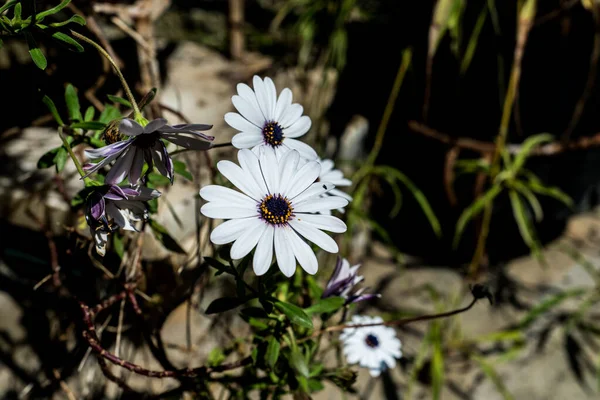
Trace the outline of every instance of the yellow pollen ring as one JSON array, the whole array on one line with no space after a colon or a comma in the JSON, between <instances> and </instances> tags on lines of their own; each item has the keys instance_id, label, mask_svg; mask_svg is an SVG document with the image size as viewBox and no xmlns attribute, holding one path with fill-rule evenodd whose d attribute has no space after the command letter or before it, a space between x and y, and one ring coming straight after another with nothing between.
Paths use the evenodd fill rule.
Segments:
<instances>
[{"instance_id":1,"label":"yellow pollen ring","mask_svg":"<svg viewBox=\"0 0 600 400\"><path fill-rule=\"evenodd\" d=\"M268 222L275 225L282 225L288 222L293 212L292 206L288 199L279 195L276 197L271 194L265 197L259 206L262 218ZM267 203L274 199L284 201L287 206L285 212L281 215L277 215L270 211L267 205Z\"/></svg>"}]
</instances>

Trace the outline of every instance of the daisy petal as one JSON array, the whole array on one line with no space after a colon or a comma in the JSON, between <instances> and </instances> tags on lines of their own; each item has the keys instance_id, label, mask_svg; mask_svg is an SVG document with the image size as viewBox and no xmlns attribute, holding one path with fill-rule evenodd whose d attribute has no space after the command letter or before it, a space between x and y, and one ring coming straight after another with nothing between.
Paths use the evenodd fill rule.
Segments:
<instances>
[{"instance_id":1,"label":"daisy petal","mask_svg":"<svg viewBox=\"0 0 600 400\"><path fill-rule=\"evenodd\" d=\"M132 144L133 140L124 140L96 149L89 149L84 151L85 156L90 159L95 159L117 155L122 152Z\"/></svg>"},{"instance_id":2,"label":"daisy petal","mask_svg":"<svg viewBox=\"0 0 600 400\"><path fill-rule=\"evenodd\" d=\"M286 108L285 113L282 114L281 118L278 122L284 129L284 133L286 128L287 128L297 121L302 115L303 111L303 107L299 104L291 104Z\"/></svg>"},{"instance_id":3,"label":"daisy petal","mask_svg":"<svg viewBox=\"0 0 600 400\"><path fill-rule=\"evenodd\" d=\"M280 177L277 159L275 153L273 149L266 147L268 148L261 149L260 165L263 176L268 190L270 194L280 194L280 183L279 179Z\"/></svg>"},{"instance_id":4,"label":"daisy petal","mask_svg":"<svg viewBox=\"0 0 600 400\"><path fill-rule=\"evenodd\" d=\"M262 79L255 75L253 78L253 86L260 109L263 115L267 121L272 121L272 109L269 95Z\"/></svg>"},{"instance_id":5,"label":"daisy petal","mask_svg":"<svg viewBox=\"0 0 600 400\"><path fill-rule=\"evenodd\" d=\"M317 229L324 230L336 233L342 233L347 230L347 226L343 221L336 217L324 215L314 214L300 214L297 219L300 221L310 225Z\"/></svg>"},{"instance_id":6,"label":"daisy petal","mask_svg":"<svg viewBox=\"0 0 600 400\"><path fill-rule=\"evenodd\" d=\"M234 163L227 160L222 160L217 163L217 168L223 176L229 180L234 185L243 192L258 202L265 196L266 192L260 190L251 174L250 174Z\"/></svg>"},{"instance_id":7,"label":"daisy petal","mask_svg":"<svg viewBox=\"0 0 600 400\"><path fill-rule=\"evenodd\" d=\"M130 223L127 212L123 210L121 210L112 203L108 203L106 206L106 210L107 214L112 218L117 225L126 230L136 231L135 227Z\"/></svg>"},{"instance_id":8,"label":"daisy petal","mask_svg":"<svg viewBox=\"0 0 600 400\"><path fill-rule=\"evenodd\" d=\"M119 125L119 132L128 136L136 136L144 132L144 128L140 124L133 120L128 118L124 118Z\"/></svg>"},{"instance_id":9,"label":"daisy petal","mask_svg":"<svg viewBox=\"0 0 600 400\"><path fill-rule=\"evenodd\" d=\"M255 92L247 85L243 83L239 83L236 87L239 96L245 100L260 114L263 121L266 119L260 110L256 96ZM258 125L261 126L263 125Z\"/></svg>"},{"instance_id":10,"label":"daisy petal","mask_svg":"<svg viewBox=\"0 0 600 400\"><path fill-rule=\"evenodd\" d=\"M158 118L149 122L144 128L144 133L151 133L156 131L162 128L167 124L167 120L163 118Z\"/></svg>"},{"instance_id":11,"label":"daisy petal","mask_svg":"<svg viewBox=\"0 0 600 400\"><path fill-rule=\"evenodd\" d=\"M105 181L110 184L115 184L119 183L125 179L129 175L131 168L132 163L137 151L135 147L130 149L118 159L116 163L112 167L106 176Z\"/></svg>"},{"instance_id":12,"label":"daisy petal","mask_svg":"<svg viewBox=\"0 0 600 400\"><path fill-rule=\"evenodd\" d=\"M313 275L317 272L318 268L318 262L314 252L309 245L305 242L294 232L286 231L287 239L290 246L291 247L295 257L300 265L308 274Z\"/></svg>"},{"instance_id":13,"label":"daisy petal","mask_svg":"<svg viewBox=\"0 0 600 400\"><path fill-rule=\"evenodd\" d=\"M344 207L348 205L348 201L342 197L334 196L325 196L327 197L318 198L304 201L303 203L294 207L294 211L298 213L309 213L320 212Z\"/></svg>"},{"instance_id":14,"label":"daisy petal","mask_svg":"<svg viewBox=\"0 0 600 400\"><path fill-rule=\"evenodd\" d=\"M246 229L242 234L234 243L231 248L230 255L233 260L241 259L251 252L265 231L267 227L266 223L256 218L253 224L246 228Z\"/></svg>"},{"instance_id":15,"label":"daisy petal","mask_svg":"<svg viewBox=\"0 0 600 400\"><path fill-rule=\"evenodd\" d=\"M168 125L160 129L161 132L171 132L176 133L182 131L206 131L212 129L213 125L207 124L175 124L177 125L168 126Z\"/></svg>"},{"instance_id":16,"label":"daisy petal","mask_svg":"<svg viewBox=\"0 0 600 400\"><path fill-rule=\"evenodd\" d=\"M238 131L252 133L256 133L260 134L262 127L257 126L250 122L237 113L229 112L225 114L224 119L227 124Z\"/></svg>"},{"instance_id":17,"label":"daisy petal","mask_svg":"<svg viewBox=\"0 0 600 400\"><path fill-rule=\"evenodd\" d=\"M250 217L257 216L257 212L256 207L248 207L234 206L227 204L223 204L219 202L210 202L201 207L201 213L210 218L228 219L241 218L246 218Z\"/></svg>"},{"instance_id":18,"label":"daisy petal","mask_svg":"<svg viewBox=\"0 0 600 400\"><path fill-rule=\"evenodd\" d=\"M312 147L305 143L295 139L290 138L286 138L283 143L291 149L295 149L300 153L302 157L308 160L315 160L319 157L316 152Z\"/></svg>"},{"instance_id":19,"label":"daisy petal","mask_svg":"<svg viewBox=\"0 0 600 400\"><path fill-rule=\"evenodd\" d=\"M274 245L273 240L274 232L275 228L268 224L266 229L260 238L256 247L253 259L253 269L256 275L259 276L264 275L268 270L272 262L273 254L273 247Z\"/></svg>"},{"instance_id":20,"label":"daisy petal","mask_svg":"<svg viewBox=\"0 0 600 400\"><path fill-rule=\"evenodd\" d=\"M244 218L228 220L219 225L211 232L210 237L211 242L217 245L221 245L230 243L236 240L250 227L256 223L257 217L252 217L248 218Z\"/></svg>"},{"instance_id":21,"label":"daisy petal","mask_svg":"<svg viewBox=\"0 0 600 400\"><path fill-rule=\"evenodd\" d=\"M286 111L288 106L290 106L292 101L292 92L289 88L284 88L281 92L277 101L273 117L275 121L280 121L282 117Z\"/></svg>"},{"instance_id":22,"label":"daisy petal","mask_svg":"<svg viewBox=\"0 0 600 400\"><path fill-rule=\"evenodd\" d=\"M291 150L286 153L282 158L279 163L279 169L281 170L280 183L280 191L284 193L286 192L289 183L293 177L295 172L298 170L298 166L300 155L297 151Z\"/></svg>"},{"instance_id":23,"label":"daisy petal","mask_svg":"<svg viewBox=\"0 0 600 400\"><path fill-rule=\"evenodd\" d=\"M284 130L284 137L289 138L296 138L301 136L305 134L310 128L312 123L310 117L306 116L302 116L302 117L289 127Z\"/></svg>"},{"instance_id":24,"label":"daisy petal","mask_svg":"<svg viewBox=\"0 0 600 400\"><path fill-rule=\"evenodd\" d=\"M320 165L317 161L312 161L307 163L299 169L291 180L289 180L286 190L283 192L288 199L292 199L299 195L299 194L303 192L311 185L315 182L319 175L320 169Z\"/></svg>"},{"instance_id":25,"label":"daisy petal","mask_svg":"<svg viewBox=\"0 0 600 400\"><path fill-rule=\"evenodd\" d=\"M256 108L243 98L239 96L232 96L232 102L234 106L241 115L253 124L259 127L263 126L266 121L265 117L262 115L262 111Z\"/></svg>"},{"instance_id":26,"label":"daisy petal","mask_svg":"<svg viewBox=\"0 0 600 400\"><path fill-rule=\"evenodd\" d=\"M314 198L314 197L318 197L332 190L335 186L328 182L316 182L311 184L308 188L301 193L296 196L297 197L292 198L294 205L301 205L302 202L310 200Z\"/></svg>"},{"instance_id":27,"label":"daisy petal","mask_svg":"<svg viewBox=\"0 0 600 400\"><path fill-rule=\"evenodd\" d=\"M238 149L246 149L251 148L260 144L263 142L263 138L261 134L253 133L241 132L232 137L232 145Z\"/></svg>"},{"instance_id":28,"label":"daisy petal","mask_svg":"<svg viewBox=\"0 0 600 400\"><path fill-rule=\"evenodd\" d=\"M201 138L196 136L191 136L180 134L162 133L161 137L174 144L191 150L206 150L211 147L212 143Z\"/></svg>"},{"instance_id":29,"label":"daisy petal","mask_svg":"<svg viewBox=\"0 0 600 400\"><path fill-rule=\"evenodd\" d=\"M294 274L296 267L295 258L292 250L287 241L287 237L284 231L291 228L284 226L280 227L274 228L274 247L278 266L281 271L286 277L290 277Z\"/></svg>"},{"instance_id":30,"label":"daisy petal","mask_svg":"<svg viewBox=\"0 0 600 400\"><path fill-rule=\"evenodd\" d=\"M220 203L244 207L256 207L256 201L245 195L237 191L223 186L215 185L209 185L201 188L199 193L202 198L207 201L222 202Z\"/></svg>"},{"instance_id":31,"label":"daisy petal","mask_svg":"<svg viewBox=\"0 0 600 400\"><path fill-rule=\"evenodd\" d=\"M134 158L130 170L129 179L130 183L135 184L139 181L143 168L144 162L143 151L135 151Z\"/></svg>"},{"instance_id":32,"label":"daisy petal","mask_svg":"<svg viewBox=\"0 0 600 400\"><path fill-rule=\"evenodd\" d=\"M308 240L312 242L324 250L330 253L337 253L339 250L337 243L328 235L320 230L309 224L304 222L297 219L289 220L289 225L297 232L301 235Z\"/></svg>"},{"instance_id":33,"label":"daisy petal","mask_svg":"<svg viewBox=\"0 0 600 400\"><path fill-rule=\"evenodd\" d=\"M275 110L277 99L277 93L275 85L270 77L266 77L264 80L264 87L268 98L269 108L269 120L275 120Z\"/></svg>"},{"instance_id":34,"label":"daisy petal","mask_svg":"<svg viewBox=\"0 0 600 400\"><path fill-rule=\"evenodd\" d=\"M259 157L252 151L247 149L243 149L239 151L237 156L240 167L244 170L246 174L250 176L255 184L259 189L259 197L256 199L259 200L266 196L268 192L260 167Z\"/></svg>"}]
</instances>

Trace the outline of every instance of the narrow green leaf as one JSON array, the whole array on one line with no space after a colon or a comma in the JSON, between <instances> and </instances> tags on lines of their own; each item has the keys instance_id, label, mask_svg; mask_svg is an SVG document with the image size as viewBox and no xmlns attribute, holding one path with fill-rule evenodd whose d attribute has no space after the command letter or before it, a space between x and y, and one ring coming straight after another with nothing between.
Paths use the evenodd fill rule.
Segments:
<instances>
[{"instance_id":1,"label":"narrow green leaf","mask_svg":"<svg viewBox=\"0 0 600 400\"><path fill-rule=\"evenodd\" d=\"M276 308L288 317L291 323L309 329L313 329L313 325L311 320L309 316L300 308L292 304L284 302L275 302L274 304Z\"/></svg>"},{"instance_id":2,"label":"narrow green leaf","mask_svg":"<svg viewBox=\"0 0 600 400\"><path fill-rule=\"evenodd\" d=\"M220 313L234 309L245 303L244 300L237 297L224 297L213 300L207 308L205 313L208 315L218 313Z\"/></svg>"},{"instance_id":3,"label":"narrow green leaf","mask_svg":"<svg viewBox=\"0 0 600 400\"><path fill-rule=\"evenodd\" d=\"M163 244L167 249L176 253L182 254L186 254L185 250L178 244L168 232L165 227L160 224L154 219L149 220L149 224L157 240Z\"/></svg>"},{"instance_id":4,"label":"narrow green leaf","mask_svg":"<svg viewBox=\"0 0 600 400\"><path fill-rule=\"evenodd\" d=\"M290 363L293 368L299 373L301 377L306 378L309 376L309 369L303 354L299 351L297 347L293 347L291 351L290 358Z\"/></svg>"},{"instance_id":5,"label":"narrow green leaf","mask_svg":"<svg viewBox=\"0 0 600 400\"><path fill-rule=\"evenodd\" d=\"M492 201L501 191L501 187L498 185L493 186L485 193L477 199L468 207L464 210L457 221L453 245L456 248L466 227L467 223L480 213L487 204Z\"/></svg>"},{"instance_id":6,"label":"narrow green leaf","mask_svg":"<svg viewBox=\"0 0 600 400\"><path fill-rule=\"evenodd\" d=\"M42 100L42 101L47 107L51 113L54 118L61 127L65 125L62 119L59 114L54 102L46 95L45 95Z\"/></svg>"},{"instance_id":7,"label":"narrow green leaf","mask_svg":"<svg viewBox=\"0 0 600 400\"><path fill-rule=\"evenodd\" d=\"M488 12L488 8L485 4L482 10L479 15L470 37L461 63L460 69L460 73L463 74L466 72L470 65L474 54L477 47L478 40L486 19Z\"/></svg>"},{"instance_id":8,"label":"narrow green leaf","mask_svg":"<svg viewBox=\"0 0 600 400\"><path fill-rule=\"evenodd\" d=\"M93 106L89 106L86 110L84 117L84 121L87 122L89 122L93 120L95 115L95 109Z\"/></svg>"},{"instance_id":9,"label":"narrow green leaf","mask_svg":"<svg viewBox=\"0 0 600 400\"><path fill-rule=\"evenodd\" d=\"M174 172L184 177L190 181L193 181L193 177L191 173L187 170L187 167L185 163L181 161L177 160L173 160L173 162Z\"/></svg>"},{"instance_id":10,"label":"narrow green leaf","mask_svg":"<svg viewBox=\"0 0 600 400\"><path fill-rule=\"evenodd\" d=\"M124 237L121 235L116 233L112 235L113 239L113 247L118 256L122 259L124 254L125 249L124 248Z\"/></svg>"},{"instance_id":11,"label":"narrow green leaf","mask_svg":"<svg viewBox=\"0 0 600 400\"><path fill-rule=\"evenodd\" d=\"M97 131L101 131L106 127L104 123L95 121L88 121L86 122L77 122L70 125L71 128L76 129L90 130Z\"/></svg>"},{"instance_id":12,"label":"narrow green leaf","mask_svg":"<svg viewBox=\"0 0 600 400\"><path fill-rule=\"evenodd\" d=\"M496 388L499 394L506 400L514 400L514 398L508 390L506 386L499 375L491 364L485 361L485 359L475 354L471 354L471 358L476 361L482 371L489 378Z\"/></svg>"},{"instance_id":13,"label":"narrow green leaf","mask_svg":"<svg viewBox=\"0 0 600 400\"><path fill-rule=\"evenodd\" d=\"M15 23L20 23L22 19L21 20L22 11L22 7L21 3L17 3L14 8L14 15L12 21L13 25Z\"/></svg>"},{"instance_id":14,"label":"narrow green leaf","mask_svg":"<svg viewBox=\"0 0 600 400\"><path fill-rule=\"evenodd\" d=\"M70 36L64 33L57 31L53 32L51 36L56 40L62 42L67 45L67 47L71 46L75 51L79 52L83 52L84 50L83 46L78 42Z\"/></svg>"},{"instance_id":15,"label":"narrow green leaf","mask_svg":"<svg viewBox=\"0 0 600 400\"><path fill-rule=\"evenodd\" d=\"M72 0L63 0L60 4L43 12L37 14L35 20L38 22L42 22L45 17L55 14L67 6L71 1Z\"/></svg>"},{"instance_id":16,"label":"narrow green leaf","mask_svg":"<svg viewBox=\"0 0 600 400\"><path fill-rule=\"evenodd\" d=\"M10 0L12 1L8 1L7 3L0 7L0 14L1 14L6 10L16 5L21 0Z\"/></svg>"},{"instance_id":17,"label":"narrow green leaf","mask_svg":"<svg viewBox=\"0 0 600 400\"><path fill-rule=\"evenodd\" d=\"M66 162L68 158L68 154L67 149L61 146L55 156L53 160L56 168L57 173L61 172L64 168L66 164Z\"/></svg>"},{"instance_id":18,"label":"narrow green leaf","mask_svg":"<svg viewBox=\"0 0 600 400\"><path fill-rule=\"evenodd\" d=\"M52 149L47 152L38 160L37 164L37 168L39 169L43 169L48 168L54 165L55 165L55 159L57 154L62 148L62 146L59 146L59 147Z\"/></svg>"},{"instance_id":19,"label":"narrow green leaf","mask_svg":"<svg viewBox=\"0 0 600 400\"><path fill-rule=\"evenodd\" d=\"M69 115L70 121L80 121L83 119L81 114L79 101L77 92L73 85L69 83L65 89L65 99Z\"/></svg>"},{"instance_id":20,"label":"narrow green leaf","mask_svg":"<svg viewBox=\"0 0 600 400\"><path fill-rule=\"evenodd\" d=\"M129 100L126 99L115 95L109 95L111 94L107 95L108 99L115 103L120 104L128 108L132 108L132 105Z\"/></svg>"},{"instance_id":21,"label":"narrow green leaf","mask_svg":"<svg viewBox=\"0 0 600 400\"><path fill-rule=\"evenodd\" d=\"M516 191L511 189L509 192L509 196L511 203L513 214L521 235L524 241L532 250L536 248L537 245L532 226L526 214L526 212L521 199Z\"/></svg>"},{"instance_id":22,"label":"narrow green leaf","mask_svg":"<svg viewBox=\"0 0 600 400\"><path fill-rule=\"evenodd\" d=\"M543 220L543 210L541 205L539 201L531 189L530 189L520 181L514 181L513 184L514 188L528 201L534 213L535 218L537 222Z\"/></svg>"},{"instance_id":23,"label":"narrow green leaf","mask_svg":"<svg viewBox=\"0 0 600 400\"><path fill-rule=\"evenodd\" d=\"M26 38L28 44L30 56L37 67L43 70L47 67L47 61L44 55L38 46L35 40L31 34L27 30L24 34Z\"/></svg>"},{"instance_id":24,"label":"narrow green leaf","mask_svg":"<svg viewBox=\"0 0 600 400\"><path fill-rule=\"evenodd\" d=\"M152 88L147 94L143 96L143 97L138 103L138 105L140 109L141 110L153 100L156 95L157 91L157 88Z\"/></svg>"},{"instance_id":25,"label":"narrow green leaf","mask_svg":"<svg viewBox=\"0 0 600 400\"><path fill-rule=\"evenodd\" d=\"M340 309L344 304L346 300L342 297L329 297L331 298L321 299L311 306L303 310L309 315L334 312Z\"/></svg>"},{"instance_id":26,"label":"narrow green leaf","mask_svg":"<svg viewBox=\"0 0 600 400\"><path fill-rule=\"evenodd\" d=\"M50 26L54 28L58 28L66 25L70 23L74 23L79 25L82 26L86 25L86 19L81 16L76 14L72 16L67 20L50 24Z\"/></svg>"},{"instance_id":27,"label":"narrow green leaf","mask_svg":"<svg viewBox=\"0 0 600 400\"><path fill-rule=\"evenodd\" d=\"M271 336L268 341L267 348L265 356L266 362L269 367L272 368L274 367L279 357L280 349L280 342L273 336Z\"/></svg>"},{"instance_id":28,"label":"narrow green leaf","mask_svg":"<svg viewBox=\"0 0 600 400\"><path fill-rule=\"evenodd\" d=\"M512 168L515 174L523 167L529 155L534 148L544 143L550 142L553 140L553 136L549 134L538 134L528 138L524 141L518 154L514 158L514 162Z\"/></svg>"},{"instance_id":29,"label":"narrow green leaf","mask_svg":"<svg viewBox=\"0 0 600 400\"><path fill-rule=\"evenodd\" d=\"M164 176L160 174L155 172L151 172L148 176L148 182L149 182L156 186L167 186L171 184L170 180Z\"/></svg>"},{"instance_id":30,"label":"narrow green leaf","mask_svg":"<svg viewBox=\"0 0 600 400\"><path fill-rule=\"evenodd\" d=\"M579 289L573 289L560 292L535 305L519 323L518 326L519 329L524 329L528 327L538 318L552 309L558 306L566 300L572 297L576 297L584 294L586 290L577 288Z\"/></svg>"},{"instance_id":31,"label":"narrow green leaf","mask_svg":"<svg viewBox=\"0 0 600 400\"><path fill-rule=\"evenodd\" d=\"M211 257L204 257L204 261L210 266L218 270L220 274L224 273L228 273L234 275L235 275L235 273L230 266L223 263Z\"/></svg>"},{"instance_id":32,"label":"narrow green leaf","mask_svg":"<svg viewBox=\"0 0 600 400\"><path fill-rule=\"evenodd\" d=\"M561 202L570 207L574 206L571 198L565 193L557 187L546 186L540 183L533 181L529 181L528 186L533 192L553 198Z\"/></svg>"},{"instance_id":33,"label":"narrow green leaf","mask_svg":"<svg viewBox=\"0 0 600 400\"><path fill-rule=\"evenodd\" d=\"M114 120L121 118L122 116L118 109L111 105L107 105L101 113L98 119L98 121L102 122L106 124Z\"/></svg>"},{"instance_id":34,"label":"narrow green leaf","mask_svg":"<svg viewBox=\"0 0 600 400\"><path fill-rule=\"evenodd\" d=\"M443 356L441 339L440 326L439 322L434 322L435 326L432 329L431 335L432 347L432 355L430 367L432 382L432 398L435 400L439 400L440 398L445 379L444 372L444 356Z\"/></svg>"}]
</instances>

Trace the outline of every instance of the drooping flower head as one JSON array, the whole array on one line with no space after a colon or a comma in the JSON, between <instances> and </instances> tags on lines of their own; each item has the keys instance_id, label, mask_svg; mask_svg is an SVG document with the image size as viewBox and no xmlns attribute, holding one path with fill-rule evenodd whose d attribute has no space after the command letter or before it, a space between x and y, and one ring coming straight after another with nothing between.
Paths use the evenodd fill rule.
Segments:
<instances>
[{"instance_id":1,"label":"drooping flower head","mask_svg":"<svg viewBox=\"0 0 600 400\"><path fill-rule=\"evenodd\" d=\"M354 327L346 328L340 336L343 343L343 352L349 364L358 364L362 367L369 369L371 376L376 377L380 375L382 371L388 368L394 368L396 364L396 360L402 356L401 347L401 342L396 336L395 329L385 326L369 326L365 327ZM353 325L364 325L384 322L381 317L359 316L357 315L352 318Z\"/></svg>"},{"instance_id":2,"label":"drooping flower head","mask_svg":"<svg viewBox=\"0 0 600 400\"><path fill-rule=\"evenodd\" d=\"M160 192L156 190L145 187L132 188L130 187L122 187L112 184L108 184L101 186L93 187L92 191L87 198L87 206L85 217L96 245L96 249L99 254L104 255L108 234L120 227L126 230L137 231L135 224L140 221L148 217L147 209L145 202L160 196Z\"/></svg>"},{"instance_id":3,"label":"drooping flower head","mask_svg":"<svg viewBox=\"0 0 600 400\"><path fill-rule=\"evenodd\" d=\"M351 267L349 262L345 259L338 257L336 267L328 282L325 290L323 293L322 298L337 296L342 297L346 299L346 304L354 303L375 298L381 296L378 294L363 294L366 288L362 288L356 291L352 292L355 286L364 280L364 277L358 275L358 271L360 264Z\"/></svg>"},{"instance_id":4,"label":"drooping flower head","mask_svg":"<svg viewBox=\"0 0 600 400\"><path fill-rule=\"evenodd\" d=\"M270 148L263 148L259 157L247 148L238 152L239 166L229 161L220 161L217 165L218 170L242 192L216 185L205 186L200 191L201 198L209 202L201 208L202 214L208 217L228 220L215 228L211 233L211 242L220 245L234 242L229 253L234 260L243 258L255 248L253 267L256 275L263 275L270 268L274 249L278 267L287 277L292 276L296 268L296 260L307 273L314 274L318 268L317 259L313 251L303 238L312 242L324 250L333 253L338 252L338 245L323 230L338 233L345 232L347 226L337 217L313 213L345 206L348 201L340 197L320 198L322 194L331 190L334 186L326 182L316 182L320 169L319 162L311 161L299 168L300 154L295 150L289 151L278 160L274 150Z\"/></svg>"},{"instance_id":5,"label":"drooping flower head","mask_svg":"<svg viewBox=\"0 0 600 400\"><path fill-rule=\"evenodd\" d=\"M165 119L161 118L156 119L143 126L131 119L126 118L120 121L118 132L121 135L125 135L127 139L117 141L101 148L85 151L86 156L91 159L98 159L103 158L103 160L95 164L86 164L84 168L88 175L116 160L105 179L106 183L117 184L127 178L131 184L136 185L140 180L144 163L145 161L149 166L149 172L155 165L161 174L173 181L174 171L172 161L162 140L166 140L179 146L194 150L205 150L209 148L214 137L198 132L211 129L213 125L195 124L187 124L170 126ZM120 135L114 135L117 139Z\"/></svg>"},{"instance_id":6,"label":"drooping flower head","mask_svg":"<svg viewBox=\"0 0 600 400\"><path fill-rule=\"evenodd\" d=\"M239 149L255 149L260 146L275 149L279 160L289 149L296 149L305 159L312 160L317 159L317 153L308 145L295 139L307 133L311 126L311 119L307 116L302 116L303 106L292 102L292 91L285 87L278 96L273 81L268 77L263 80L255 75L253 81L254 90L244 83L237 84L237 95L232 96L232 103L239 113L230 112L225 115L225 121L232 127L240 132L233 137L232 144Z\"/></svg>"}]
</instances>

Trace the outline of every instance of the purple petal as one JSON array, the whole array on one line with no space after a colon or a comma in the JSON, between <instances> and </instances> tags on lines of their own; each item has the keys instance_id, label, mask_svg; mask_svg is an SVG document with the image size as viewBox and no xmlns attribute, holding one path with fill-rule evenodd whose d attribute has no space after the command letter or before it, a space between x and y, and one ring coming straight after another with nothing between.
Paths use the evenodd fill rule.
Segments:
<instances>
[{"instance_id":1,"label":"purple petal","mask_svg":"<svg viewBox=\"0 0 600 400\"><path fill-rule=\"evenodd\" d=\"M111 200L122 200L127 199L127 195L121 187L117 185L111 185L108 191L104 196L104 198Z\"/></svg>"},{"instance_id":2,"label":"purple petal","mask_svg":"<svg viewBox=\"0 0 600 400\"><path fill-rule=\"evenodd\" d=\"M141 190L136 190L132 188L121 188L121 189L128 199L139 196L141 192ZM142 187L139 188L142 189Z\"/></svg>"},{"instance_id":3,"label":"purple petal","mask_svg":"<svg viewBox=\"0 0 600 400\"><path fill-rule=\"evenodd\" d=\"M133 160L138 149L133 147L120 157L112 167L106 176L105 182L111 184L116 184L124 180L130 173L131 168ZM135 184L136 182L130 182Z\"/></svg>"},{"instance_id":4,"label":"purple petal","mask_svg":"<svg viewBox=\"0 0 600 400\"><path fill-rule=\"evenodd\" d=\"M140 134L144 133L144 128L140 124L133 120L128 118L124 118L119 125L119 132L128 136L136 136Z\"/></svg>"},{"instance_id":5,"label":"purple petal","mask_svg":"<svg viewBox=\"0 0 600 400\"><path fill-rule=\"evenodd\" d=\"M164 147L164 146L161 142L157 142L153 148L150 152L155 165L158 170L162 175L168 177L170 180L169 174L169 170L168 172L164 159L163 161L164 155L161 146Z\"/></svg>"},{"instance_id":6,"label":"purple petal","mask_svg":"<svg viewBox=\"0 0 600 400\"><path fill-rule=\"evenodd\" d=\"M347 289L355 285L353 285L354 276L351 276L344 279L338 281L327 287L322 296L324 298L334 296L338 296Z\"/></svg>"},{"instance_id":7,"label":"purple petal","mask_svg":"<svg viewBox=\"0 0 600 400\"><path fill-rule=\"evenodd\" d=\"M94 164L91 163L85 164L84 170L88 173L83 177L79 179L83 179L87 177L93 173L97 171L103 167L109 164L121 154L119 153L110 156L101 161L101 162Z\"/></svg>"},{"instance_id":8,"label":"purple petal","mask_svg":"<svg viewBox=\"0 0 600 400\"><path fill-rule=\"evenodd\" d=\"M347 299L347 303L355 303L363 301L370 300L374 298L379 298L382 296L379 294L362 294L364 295L355 296L351 296Z\"/></svg>"},{"instance_id":9,"label":"purple petal","mask_svg":"<svg viewBox=\"0 0 600 400\"><path fill-rule=\"evenodd\" d=\"M95 159L107 157L120 153L130 146L133 140L126 140L124 141L120 141L97 149L84 150L86 151L84 153L88 159Z\"/></svg>"},{"instance_id":10,"label":"purple petal","mask_svg":"<svg viewBox=\"0 0 600 400\"><path fill-rule=\"evenodd\" d=\"M143 128L143 132L147 134L147 133L151 133L160 130L162 131L161 127L162 128L167 124L167 120L163 118L158 118L151 121Z\"/></svg>"},{"instance_id":11,"label":"purple petal","mask_svg":"<svg viewBox=\"0 0 600 400\"><path fill-rule=\"evenodd\" d=\"M171 183L173 183L174 175L174 168L173 163L168 153L166 148L162 142L158 142L160 145L162 153L162 158L168 173L167 177L171 180Z\"/></svg>"},{"instance_id":12,"label":"purple petal","mask_svg":"<svg viewBox=\"0 0 600 400\"><path fill-rule=\"evenodd\" d=\"M144 162L144 152L140 150L135 152L134 159L132 160L132 164L130 170L129 180L132 184L136 184L140 179L142 173Z\"/></svg>"},{"instance_id":13,"label":"purple petal","mask_svg":"<svg viewBox=\"0 0 600 400\"><path fill-rule=\"evenodd\" d=\"M133 196L128 200L141 201L147 201L161 196L161 192L157 191L159 190L149 188L144 186L140 186L137 190L138 190L139 194L135 196Z\"/></svg>"},{"instance_id":14,"label":"purple petal","mask_svg":"<svg viewBox=\"0 0 600 400\"><path fill-rule=\"evenodd\" d=\"M161 137L167 140L172 143L185 148L193 150L205 150L211 147L211 143L196 137L185 136L180 134L179 135L171 134L161 134Z\"/></svg>"},{"instance_id":15,"label":"purple petal","mask_svg":"<svg viewBox=\"0 0 600 400\"><path fill-rule=\"evenodd\" d=\"M204 131L212 129L213 125L205 124L178 124L171 126L167 126L161 129L162 132L171 132L176 133L180 131Z\"/></svg>"},{"instance_id":16,"label":"purple petal","mask_svg":"<svg viewBox=\"0 0 600 400\"><path fill-rule=\"evenodd\" d=\"M93 219L97 221L104 215L105 211L105 201L103 197L99 196L92 195L93 197L90 202L90 204L89 211Z\"/></svg>"}]
</instances>

